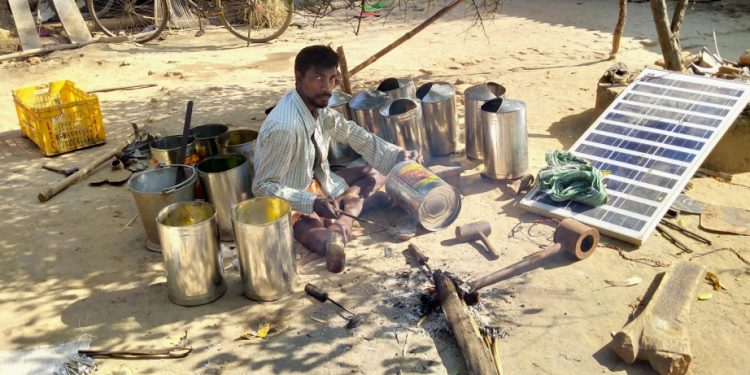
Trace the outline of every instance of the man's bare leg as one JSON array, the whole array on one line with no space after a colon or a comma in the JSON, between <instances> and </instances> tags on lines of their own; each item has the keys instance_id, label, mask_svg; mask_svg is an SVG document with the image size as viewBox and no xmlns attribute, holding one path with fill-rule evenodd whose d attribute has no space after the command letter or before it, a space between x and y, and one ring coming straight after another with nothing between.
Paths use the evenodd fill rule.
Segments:
<instances>
[{"instance_id":1,"label":"man's bare leg","mask_svg":"<svg viewBox=\"0 0 750 375\"><path fill-rule=\"evenodd\" d=\"M385 177L370 166L357 167L345 169L335 172L345 180L350 187L346 192L335 199L343 211L355 216L359 216L365 207L370 201L383 200L377 192L385 184ZM324 221L316 214L302 216L295 224L293 229L295 239L311 251L315 252L321 255L326 255L328 245L334 231L339 233L344 244L349 241L354 219L344 216L337 219L326 228Z\"/></svg>"}]
</instances>

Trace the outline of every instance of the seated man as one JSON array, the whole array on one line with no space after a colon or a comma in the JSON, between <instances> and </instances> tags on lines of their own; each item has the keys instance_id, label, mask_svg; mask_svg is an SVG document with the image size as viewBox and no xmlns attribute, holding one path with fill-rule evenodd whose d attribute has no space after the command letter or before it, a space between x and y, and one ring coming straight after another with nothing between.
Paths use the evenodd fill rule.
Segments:
<instances>
[{"instance_id":1,"label":"seated man","mask_svg":"<svg viewBox=\"0 0 750 375\"><path fill-rule=\"evenodd\" d=\"M385 180L384 176L396 163L409 159L420 159L417 151L406 151L375 136L326 105L336 85L336 75L339 59L337 53L327 46L317 45L303 48L295 58L295 88L284 95L263 123L257 141L254 158L255 174L252 190L256 196L278 196L289 201L293 210L293 229L295 239L312 251L326 256L326 265L330 272L343 272L345 261L344 245L350 240L353 218L338 214L342 211L356 217L360 215L364 205L374 201ZM370 164L332 172L327 159L329 144L333 141L347 143Z\"/></svg>"}]
</instances>

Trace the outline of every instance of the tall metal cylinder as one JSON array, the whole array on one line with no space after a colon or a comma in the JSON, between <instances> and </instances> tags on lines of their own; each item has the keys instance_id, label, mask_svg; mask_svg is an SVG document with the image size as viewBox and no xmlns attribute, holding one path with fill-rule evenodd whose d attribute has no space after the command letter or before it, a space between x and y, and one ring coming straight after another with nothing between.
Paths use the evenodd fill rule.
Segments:
<instances>
[{"instance_id":1,"label":"tall metal cylinder","mask_svg":"<svg viewBox=\"0 0 750 375\"><path fill-rule=\"evenodd\" d=\"M388 96L382 92L375 90L370 91L365 91L356 93L349 102L349 106L352 118L356 123L372 133L383 139L388 140L388 133L382 117L379 113L379 109L388 102Z\"/></svg>"},{"instance_id":2,"label":"tall metal cylinder","mask_svg":"<svg viewBox=\"0 0 750 375\"><path fill-rule=\"evenodd\" d=\"M195 148L199 161L215 155L218 155L220 151L217 139L220 135L226 133L228 130L228 126L221 124L203 124L190 129L189 135L195 137Z\"/></svg>"},{"instance_id":3,"label":"tall metal cylinder","mask_svg":"<svg viewBox=\"0 0 750 375\"><path fill-rule=\"evenodd\" d=\"M406 78L387 78L380 83L377 89L387 95L391 101L401 98L412 99L416 99L416 91L414 82L410 79Z\"/></svg>"},{"instance_id":4,"label":"tall metal cylinder","mask_svg":"<svg viewBox=\"0 0 750 375\"><path fill-rule=\"evenodd\" d=\"M220 234L222 241L234 241L231 208L237 203L252 197L251 187L252 183L248 162L242 154L228 154L214 156L203 161L197 165L198 172L201 182L205 187L207 194L208 201L214 204L217 214Z\"/></svg>"},{"instance_id":5,"label":"tall metal cylinder","mask_svg":"<svg viewBox=\"0 0 750 375\"><path fill-rule=\"evenodd\" d=\"M506 90L502 85L492 82L482 83L468 88L464 93L465 98L464 102L465 110L465 132L466 154L467 158L474 160L482 160L483 156L483 137L481 118L481 106L487 101L492 99L504 97Z\"/></svg>"},{"instance_id":6,"label":"tall metal cylinder","mask_svg":"<svg viewBox=\"0 0 750 375\"><path fill-rule=\"evenodd\" d=\"M431 171L415 161L407 160L393 166L386 180L386 191L395 198L399 205L409 212L426 230L435 231L447 227L457 218L461 208L461 199L459 191L441 179Z\"/></svg>"},{"instance_id":7,"label":"tall metal cylinder","mask_svg":"<svg viewBox=\"0 0 750 375\"><path fill-rule=\"evenodd\" d=\"M172 165L167 167L143 171L135 174L128 180L128 187L132 194L146 235L146 249L153 251L162 251L156 221L157 214L165 207L176 202L193 201L197 174L194 168L189 166ZM184 169L184 178L179 184L175 184L178 169Z\"/></svg>"},{"instance_id":8,"label":"tall metal cylinder","mask_svg":"<svg viewBox=\"0 0 750 375\"><path fill-rule=\"evenodd\" d=\"M291 293L296 272L291 220L291 207L287 201L276 197L261 197L244 201L234 206L232 214L236 237L236 242L240 264L240 270L244 294L249 298L257 300L270 301L276 300Z\"/></svg>"},{"instance_id":9,"label":"tall metal cylinder","mask_svg":"<svg viewBox=\"0 0 750 375\"><path fill-rule=\"evenodd\" d=\"M498 98L486 102L482 107L482 120L484 136L484 176L493 179L514 179L522 176L528 171L528 141L525 106L523 102L507 99Z\"/></svg>"},{"instance_id":10,"label":"tall metal cylinder","mask_svg":"<svg viewBox=\"0 0 750 375\"><path fill-rule=\"evenodd\" d=\"M423 119L431 152L433 156L439 156L450 155L456 151L458 130L458 122L455 99L455 90L453 86L446 82L431 82L420 86L416 93L421 103L423 114Z\"/></svg>"},{"instance_id":11,"label":"tall metal cylinder","mask_svg":"<svg viewBox=\"0 0 750 375\"><path fill-rule=\"evenodd\" d=\"M251 173L251 177L254 176L254 150L256 142L258 136L258 132L250 129L236 129L227 132L219 136L217 140L221 154L228 154L233 153L242 154L247 159Z\"/></svg>"},{"instance_id":12,"label":"tall metal cylinder","mask_svg":"<svg viewBox=\"0 0 750 375\"><path fill-rule=\"evenodd\" d=\"M341 166L345 166L359 157L359 155L346 143L331 141L329 149L328 160L331 165ZM349 103L352 97L346 93L338 91L334 91L328 101L328 107L342 114L345 119L351 120L351 116L350 112Z\"/></svg>"},{"instance_id":13,"label":"tall metal cylinder","mask_svg":"<svg viewBox=\"0 0 750 375\"><path fill-rule=\"evenodd\" d=\"M212 204L204 202L178 202L166 207L160 211L156 219L161 242L167 278L168 299L177 304L187 306L201 305L217 299L228 289L224 280L217 228L216 213Z\"/></svg>"},{"instance_id":14,"label":"tall metal cylinder","mask_svg":"<svg viewBox=\"0 0 750 375\"><path fill-rule=\"evenodd\" d=\"M422 154L426 163L430 159L431 155L424 128L420 104L418 100L408 99L401 99L392 101L380 108L380 113L384 120L389 133L388 140L392 143L401 147L407 150L417 150Z\"/></svg>"}]
</instances>

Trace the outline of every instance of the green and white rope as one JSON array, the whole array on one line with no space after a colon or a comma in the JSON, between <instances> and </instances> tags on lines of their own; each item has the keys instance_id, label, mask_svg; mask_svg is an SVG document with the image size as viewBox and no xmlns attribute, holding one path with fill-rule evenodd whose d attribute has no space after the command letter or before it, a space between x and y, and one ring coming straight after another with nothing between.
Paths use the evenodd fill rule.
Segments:
<instances>
[{"instance_id":1,"label":"green and white rope","mask_svg":"<svg viewBox=\"0 0 750 375\"><path fill-rule=\"evenodd\" d=\"M589 162L566 151L556 150L546 153L545 158L548 166L539 171L538 178L541 188L547 190L553 201L560 202L571 200L593 206L598 206L606 203L608 198L603 181L605 175L595 167L591 166Z\"/></svg>"}]
</instances>

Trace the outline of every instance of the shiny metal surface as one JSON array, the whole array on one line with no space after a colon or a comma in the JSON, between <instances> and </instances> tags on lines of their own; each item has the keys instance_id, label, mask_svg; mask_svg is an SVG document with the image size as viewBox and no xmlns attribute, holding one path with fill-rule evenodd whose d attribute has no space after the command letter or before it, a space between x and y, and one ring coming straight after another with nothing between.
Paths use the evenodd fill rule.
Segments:
<instances>
[{"instance_id":1,"label":"shiny metal surface","mask_svg":"<svg viewBox=\"0 0 750 375\"><path fill-rule=\"evenodd\" d=\"M218 137L228 131L228 126L221 124L204 124L190 129L189 135L195 137L195 148L199 160L202 160L212 156L218 155L220 152L218 141Z\"/></svg>"},{"instance_id":2,"label":"shiny metal surface","mask_svg":"<svg viewBox=\"0 0 750 375\"><path fill-rule=\"evenodd\" d=\"M380 113L384 120L389 134L388 141L407 150L418 150L422 155L425 162L431 159L431 155L424 127L420 104L418 100L406 99L403 98L392 101L380 108Z\"/></svg>"},{"instance_id":3,"label":"shiny metal surface","mask_svg":"<svg viewBox=\"0 0 750 375\"><path fill-rule=\"evenodd\" d=\"M481 107L484 138L484 176L493 179L513 179L523 176L528 171L528 141L525 106L523 102L499 98L488 101Z\"/></svg>"},{"instance_id":4,"label":"shiny metal surface","mask_svg":"<svg viewBox=\"0 0 750 375\"><path fill-rule=\"evenodd\" d=\"M388 133L382 117L379 112L379 109L388 102L388 96L382 92L376 90L359 92L353 96L349 103L350 112L353 120L359 125L374 134L383 139L388 140Z\"/></svg>"},{"instance_id":5,"label":"shiny metal surface","mask_svg":"<svg viewBox=\"0 0 750 375\"><path fill-rule=\"evenodd\" d=\"M416 90L414 82L410 79L406 78L387 78L380 83L377 90L382 92L388 95L390 101L401 98L416 99Z\"/></svg>"},{"instance_id":6,"label":"shiny metal surface","mask_svg":"<svg viewBox=\"0 0 750 375\"><path fill-rule=\"evenodd\" d=\"M185 156L185 160L178 160L182 136L180 135L170 135L151 142L150 146L152 162L155 166L161 166L175 164L184 164L191 165L195 164L196 158L195 139L193 136L189 136L188 143Z\"/></svg>"},{"instance_id":7,"label":"shiny metal surface","mask_svg":"<svg viewBox=\"0 0 750 375\"><path fill-rule=\"evenodd\" d=\"M348 144L339 142L331 141L329 148L328 160L331 165L345 166L359 157L359 156ZM334 91L328 102L328 107L335 110L343 115L347 120L351 120L351 115L349 105L352 96L346 93L339 91Z\"/></svg>"},{"instance_id":8,"label":"shiny metal surface","mask_svg":"<svg viewBox=\"0 0 750 375\"><path fill-rule=\"evenodd\" d=\"M421 102L421 106L423 113L423 119L431 153L435 156L441 156L453 154L456 150L457 146L458 132L458 119L455 100L455 90L453 86L446 82L430 82L419 87L416 94Z\"/></svg>"},{"instance_id":9,"label":"shiny metal surface","mask_svg":"<svg viewBox=\"0 0 750 375\"><path fill-rule=\"evenodd\" d=\"M156 221L157 214L165 207L177 202L194 200L194 191L197 178L197 173L193 167L172 165L167 167L143 171L135 174L128 180L128 187L136 204L143 227L147 237L146 248L153 251L162 251ZM178 168L185 168L185 178L179 185L175 185Z\"/></svg>"},{"instance_id":10,"label":"shiny metal surface","mask_svg":"<svg viewBox=\"0 0 750 375\"><path fill-rule=\"evenodd\" d=\"M221 154L228 154L232 153L241 154L245 157L249 164L249 168L251 173L251 179L254 175L254 150L256 142L258 136L258 132L248 129L237 129L226 132L217 138L217 142L219 146Z\"/></svg>"},{"instance_id":11,"label":"shiny metal surface","mask_svg":"<svg viewBox=\"0 0 750 375\"><path fill-rule=\"evenodd\" d=\"M199 163L196 167L201 183L205 188L208 201L214 204L217 216L221 241L234 241L234 235L232 225L232 207L236 204L252 197L251 187L252 183L248 162L243 154L225 154L211 157Z\"/></svg>"},{"instance_id":12,"label":"shiny metal surface","mask_svg":"<svg viewBox=\"0 0 750 375\"><path fill-rule=\"evenodd\" d=\"M296 271L291 220L291 208L288 202L280 198L274 197L262 197L244 201L234 206L232 213L236 237L236 244L238 252L243 291L248 298L265 301L272 301L284 297L292 292Z\"/></svg>"},{"instance_id":13,"label":"shiny metal surface","mask_svg":"<svg viewBox=\"0 0 750 375\"><path fill-rule=\"evenodd\" d=\"M217 228L216 213L211 203L201 202L178 202L164 208L159 212L156 220L160 237L167 276L168 298L176 304L187 306L201 305L218 299L227 289L223 274L223 265L220 256L220 248Z\"/></svg>"},{"instance_id":14,"label":"shiny metal surface","mask_svg":"<svg viewBox=\"0 0 750 375\"><path fill-rule=\"evenodd\" d=\"M483 142L484 138L483 134L481 118L481 107L486 101L497 98L503 98L506 92L505 87L493 82L488 82L470 87L464 92L465 120L465 132L466 154L467 158L474 160L482 160L484 149Z\"/></svg>"},{"instance_id":15,"label":"shiny metal surface","mask_svg":"<svg viewBox=\"0 0 750 375\"><path fill-rule=\"evenodd\" d=\"M411 160L408 160L395 165L388 174L386 181L386 191L394 197L400 206L406 210L427 230L436 231L446 227L453 223L460 212L461 206L461 197L459 191L441 179L427 168Z\"/></svg>"}]
</instances>

